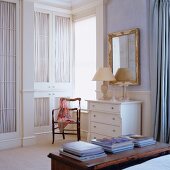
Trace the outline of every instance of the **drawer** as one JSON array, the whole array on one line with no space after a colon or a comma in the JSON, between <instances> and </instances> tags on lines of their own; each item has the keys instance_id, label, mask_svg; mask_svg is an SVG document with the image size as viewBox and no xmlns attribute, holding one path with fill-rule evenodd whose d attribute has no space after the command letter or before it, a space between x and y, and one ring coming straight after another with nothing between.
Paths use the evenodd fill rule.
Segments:
<instances>
[{"instance_id":1,"label":"drawer","mask_svg":"<svg viewBox=\"0 0 170 170\"><path fill-rule=\"evenodd\" d=\"M90 132L99 134L109 136L114 136L112 137L119 136L121 135L121 127L117 126L115 126L104 124L93 122L91 122L90 128Z\"/></svg>"},{"instance_id":2,"label":"drawer","mask_svg":"<svg viewBox=\"0 0 170 170\"><path fill-rule=\"evenodd\" d=\"M90 116L90 120L94 122L97 122L107 124L119 126L121 126L121 119L120 115L113 114L109 113L97 112L91 112Z\"/></svg>"},{"instance_id":3,"label":"drawer","mask_svg":"<svg viewBox=\"0 0 170 170\"><path fill-rule=\"evenodd\" d=\"M116 104L104 103L100 103L90 102L90 110L95 111L105 112L114 113L120 113L120 104Z\"/></svg>"},{"instance_id":4,"label":"drawer","mask_svg":"<svg viewBox=\"0 0 170 170\"><path fill-rule=\"evenodd\" d=\"M111 138L113 136L107 136L95 133L91 133L90 136L90 140L95 139L100 139L107 138Z\"/></svg>"}]
</instances>

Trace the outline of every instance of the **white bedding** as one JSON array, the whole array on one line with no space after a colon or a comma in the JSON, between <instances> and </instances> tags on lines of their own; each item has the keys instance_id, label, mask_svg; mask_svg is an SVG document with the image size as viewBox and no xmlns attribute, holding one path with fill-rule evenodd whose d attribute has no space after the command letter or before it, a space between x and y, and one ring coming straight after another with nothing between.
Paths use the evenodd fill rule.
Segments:
<instances>
[{"instance_id":1,"label":"white bedding","mask_svg":"<svg viewBox=\"0 0 170 170\"><path fill-rule=\"evenodd\" d=\"M149 160L140 164L124 169L125 170L170 170L170 155L167 155L163 156Z\"/></svg>"}]
</instances>

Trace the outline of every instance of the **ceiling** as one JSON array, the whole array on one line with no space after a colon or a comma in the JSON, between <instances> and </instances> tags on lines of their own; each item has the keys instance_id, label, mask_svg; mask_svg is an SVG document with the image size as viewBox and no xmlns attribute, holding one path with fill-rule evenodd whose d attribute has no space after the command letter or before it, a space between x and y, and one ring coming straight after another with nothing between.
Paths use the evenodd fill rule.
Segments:
<instances>
[{"instance_id":1,"label":"ceiling","mask_svg":"<svg viewBox=\"0 0 170 170\"><path fill-rule=\"evenodd\" d=\"M90 3L94 1L97 1L95 0L35 0L35 2L46 4L52 5L55 6L59 6L67 8L71 8L71 9L82 6L83 5Z\"/></svg>"}]
</instances>

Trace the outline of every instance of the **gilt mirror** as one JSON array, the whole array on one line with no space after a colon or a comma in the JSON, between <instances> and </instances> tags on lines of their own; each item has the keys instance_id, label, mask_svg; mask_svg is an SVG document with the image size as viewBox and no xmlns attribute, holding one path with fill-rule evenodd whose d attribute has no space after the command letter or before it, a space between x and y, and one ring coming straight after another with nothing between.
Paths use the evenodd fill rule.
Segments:
<instances>
[{"instance_id":1,"label":"gilt mirror","mask_svg":"<svg viewBox=\"0 0 170 170\"><path fill-rule=\"evenodd\" d=\"M112 69L113 74L115 75L118 68L129 68L132 72L133 80L131 81L131 85L139 85L140 81L139 70L139 29L137 28L128 30L125 31L109 33L108 36L108 50L109 60L109 64ZM109 83L113 84L116 82L111 82Z\"/></svg>"}]
</instances>

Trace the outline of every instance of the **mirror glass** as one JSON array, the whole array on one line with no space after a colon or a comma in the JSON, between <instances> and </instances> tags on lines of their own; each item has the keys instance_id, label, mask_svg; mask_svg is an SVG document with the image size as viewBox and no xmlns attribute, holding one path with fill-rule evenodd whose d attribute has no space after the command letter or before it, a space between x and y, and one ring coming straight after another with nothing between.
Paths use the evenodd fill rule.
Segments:
<instances>
[{"instance_id":1,"label":"mirror glass","mask_svg":"<svg viewBox=\"0 0 170 170\"><path fill-rule=\"evenodd\" d=\"M108 34L108 48L109 60L109 64L112 69L113 74L115 75L118 68L129 68L132 72L133 80L131 81L132 85L137 85L140 83L139 76L139 29L137 28L129 30L126 31L116 32ZM114 84L116 82L110 82Z\"/></svg>"}]
</instances>

